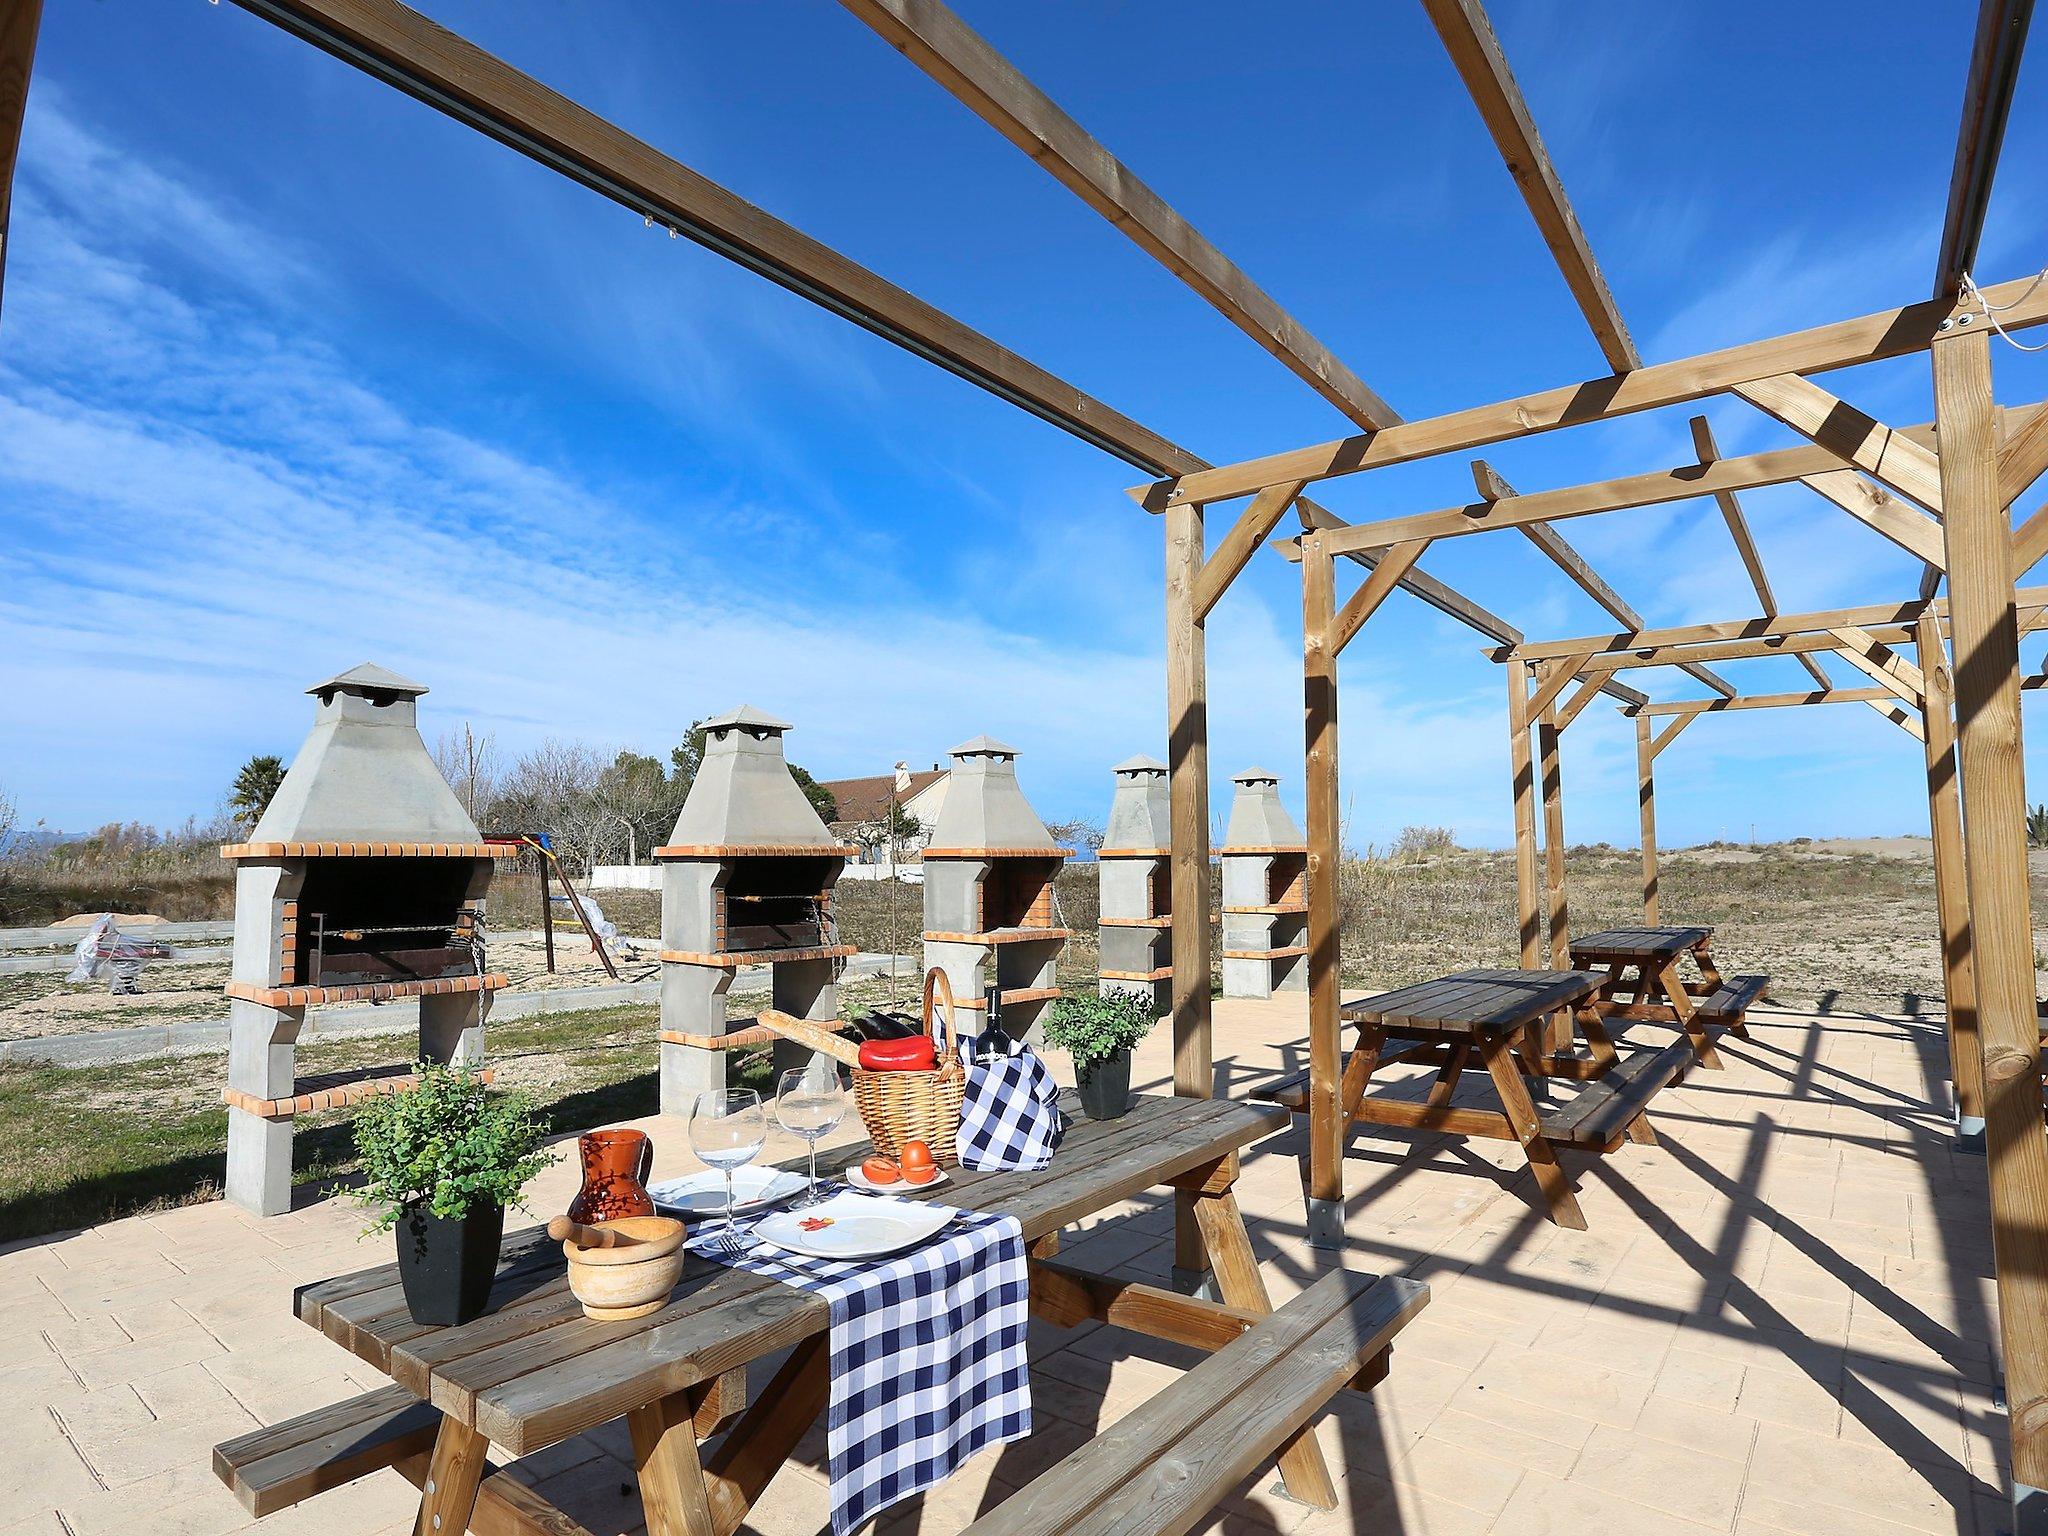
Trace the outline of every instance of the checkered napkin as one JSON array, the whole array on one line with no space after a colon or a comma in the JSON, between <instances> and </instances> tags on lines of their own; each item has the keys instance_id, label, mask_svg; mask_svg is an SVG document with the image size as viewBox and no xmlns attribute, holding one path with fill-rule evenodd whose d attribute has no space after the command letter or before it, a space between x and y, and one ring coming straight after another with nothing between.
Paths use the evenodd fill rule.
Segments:
<instances>
[{"instance_id":1,"label":"checkered napkin","mask_svg":"<svg viewBox=\"0 0 2048 1536\"><path fill-rule=\"evenodd\" d=\"M967 1077L956 1150L960 1165L973 1171L1036 1171L1047 1167L1067 1128L1066 1118L1058 1103L1059 1088L1044 1061L1026 1046L1018 1055L985 1062L974 1062L963 1045Z\"/></svg>"},{"instance_id":2,"label":"checkered napkin","mask_svg":"<svg viewBox=\"0 0 2048 1536\"><path fill-rule=\"evenodd\" d=\"M886 1508L939 1483L979 1450L1031 1434L1031 1408L1027 1359L1028 1281L1021 1227L1015 1218L959 1210L938 1239L908 1253L852 1262L816 1259L758 1245L739 1256L712 1251L712 1259L821 1294L830 1305L828 1448L833 1536L846 1536ZM717 1237L714 1227L691 1244Z\"/></svg>"}]
</instances>

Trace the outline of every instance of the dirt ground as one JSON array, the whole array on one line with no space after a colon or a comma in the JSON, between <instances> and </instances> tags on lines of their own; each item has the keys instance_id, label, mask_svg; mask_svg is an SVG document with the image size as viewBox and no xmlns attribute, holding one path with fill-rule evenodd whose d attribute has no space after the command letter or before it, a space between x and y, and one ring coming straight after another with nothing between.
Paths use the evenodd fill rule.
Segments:
<instances>
[{"instance_id":1,"label":"dirt ground","mask_svg":"<svg viewBox=\"0 0 2048 1536\"><path fill-rule=\"evenodd\" d=\"M1708 846L1670 851L1661 862L1663 919L1716 925L1716 953L1725 971L1768 971L1773 998L1824 1012L1938 1013L1942 992L1930 845L1925 838L1895 837ZM1469 966L1515 963L1514 861L1505 851L1460 851L1414 861L1347 859L1343 871L1344 970L1347 986L1392 986ZM224 1016L225 961L149 967L137 997L111 998L104 986L72 987L56 972L0 976L0 1039L37 1037ZM1640 920L1639 853L1603 846L1572 848L1566 862L1572 932ZM917 955L922 924L919 888L850 882L839 887L838 911L843 935L866 950ZM511 976L514 991L600 986L610 982L573 921L558 917L555 973L548 974L539 940L496 939L488 963ZM1070 987L1092 986L1095 962L1096 870L1080 864L1061 875L1061 917L1077 933L1062 958L1062 981ZM601 892L598 901L637 952L616 957L622 982L655 978L659 901L653 892ZM515 882L491 900L491 917L502 931L537 926L540 911L526 882ZM2048 852L2032 853L2037 913L2048 913ZM2048 948L2048 926L2037 921L2037 955ZM895 990L906 1003L914 996L908 976Z\"/></svg>"}]
</instances>

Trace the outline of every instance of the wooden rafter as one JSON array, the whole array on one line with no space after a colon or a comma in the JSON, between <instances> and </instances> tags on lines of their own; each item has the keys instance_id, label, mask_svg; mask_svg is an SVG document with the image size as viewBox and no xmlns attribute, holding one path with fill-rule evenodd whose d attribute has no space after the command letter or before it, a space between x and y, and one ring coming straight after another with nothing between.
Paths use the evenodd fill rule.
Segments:
<instances>
[{"instance_id":1,"label":"wooden rafter","mask_svg":"<svg viewBox=\"0 0 2048 1536\"><path fill-rule=\"evenodd\" d=\"M1897 432L1797 374L1784 374L1736 385L1732 392L1922 507L1938 515L1941 509L1939 465L1934 450Z\"/></svg>"},{"instance_id":2,"label":"wooden rafter","mask_svg":"<svg viewBox=\"0 0 2048 1536\"><path fill-rule=\"evenodd\" d=\"M1945 559L1939 523L1926 513L1894 497L1853 470L1844 469L1800 477L1802 483L1939 572Z\"/></svg>"},{"instance_id":3,"label":"wooden rafter","mask_svg":"<svg viewBox=\"0 0 2048 1536\"><path fill-rule=\"evenodd\" d=\"M2015 529L2013 534L2014 574L2016 579L2024 576L2044 555L2048 555L2048 501L2044 504Z\"/></svg>"},{"instance_id":4,"label":"wooden rafter","mask_svg":"<svg viewBox=\"0 0 2048 1536\"><path fill-rule=\"evenodd\" d=\"M1333 617L1326 644L1333 655L1340 654L1365 623L1410 570L1427 546L1428 540L1419 540L1389 548L1360 587Z\"/></svg>"},{"instance_id":5,"label":"wooden rafter","mask_svg":"<svg viewBox=\"0 0 2048 1536\"><path fill-rule=\"evenodd\" d=\"M5 267L10 239L11 199L31 73L41 17L42 0L13 0L0 8L0 286L4 286Z\"/></svg>"},{"instance_id":6,"label":"wooden rafter","mask_svg":"<svg viewBox=\"0 0 2048 1536\"><path fill-rule=\"evenodd\" d=\"M1491 25L1478 0L1423 0L1424 6L1463 81L1610 367L1619 373L1641 367L1641 359L1573 209Z\"/></svg>"},{"instance_id":7,"label":"wooden rafter","mask_svg":"<svg viewBox=\"0 0 2048 1536\"><path fill-rule=\"evenodd\" d=\"M1917 708L1923 700L1926 680L1918 667L1893 651L1866 630L1856 626L1839 626L1828 631L1841 643L1840 654L1844 660L1882 686L1891 690L1900 700Z\"/></svg>"},{"instance_id":8,"label":"wooden rafter","mask_svg":"<svg viewBox=\"0 0 2048 1536\"><path fill-rule=\"evenodd\" d=\"M1579 677L1587 661L1591 659L1590 655L1560 658L1544 664L1547 670L1540 670L1538 685L1530 699L1527 713L1532 720L1541 718L1563 690Z\"/></svg>"},{"instance_id":9,"label":"wooden rafter","mask_svg":"<svg viewBox=\"0 0 2048 1536\"><path fill-rule=\"evenodd\" d=\"M845 7L1182 281L1356 424L1375 429L1400 420L1394 410L1176 211L940 0L841 0Z\"/></svg>"},{"instance_id":10,"label":"wooden rafter","mask_svg":"<svg viewBox=\"0 0 2048 1536\"><path fill-rule=\"evenodd\" d=\"M1680 734L1698 715L1683 715L1677 717L1651 740L1648 756L1653 760Z\"/></svg>"},{"instance_id":11,"label":"wooden rafter","mask_svg":"<svg viewBox=\"0 0 2048 1536\"><path fill-rule=\"evenodd\" d=\"M1889 701L1877 700L1866 701L1869 707L1917 740L1925 741L1925 729L1917 715L1898 700Z\"/></svg>"},{"instance_id":12,"label":"wooden rafter","mask_svg":"<svg viewBox=\"0 0 2048 1536\"><path fill-rule=\"evenodd\" d=\"M2007 434L1999 455L1999 496L2002 503L2008 506L2022 495L2048 468L2048 403L2030 412L2007 412Z\"/></svg>"},{"instance_id":13,"label":"wooden rafter","mask_svg":"<svg viewBox=\"0 0 2048 1536\"><path fill-rule=\"evenodd\" d=\"M1681 626L1603 636L1568 637L1497 649L1488 653L1497 662L1516 657L1533 661L1580 654L1629 651L1642 646L1682 646L1695 643L1823 633L1844 626L1897 633L1910 630L1924 610L1945 617L1949 607L1946 598L1925 603L1918 601L1848 607L1794 614ZM2018 598L2023 630L2039 626L2042 605L2048 605L2048 586L2019 589Z\"/></svg>"},{"instance_id":14,"label":"wooden rafter","mask_svg":"<svg viewBox=\"0 0 2048 1536\"><path fill-rule=\"evenodd\" d=\"M1967 79L1934 286L1936 298L1955 296L1975 260L2032 11L2032 0L1982 0Z\"/></svg>"},{"instance_id":15,"label":"wooden rafter","mask_svg":"<svg viewBox=\"0 0 2048 1536\"><path fill-rule=\"evenodd\" d=\"M1606 377L1586 380L1358 435L1221 466L1133 490L1151 508L1179 501L1216 501L1252 494L1268 485L1291 479L1319 481L1447 453L1463 453L1495 443L1692 401L1773 375L1819 373L1922 351L1964 307L1948 301L1923 302ZM2011 332L2048 322L2048 287L2023 279L1985 289L1986 300L2001 307L2001 324Z\"/></svg>"},{"instance_id":16,"label":"wooden rafter","mask_svg":"<svg viewBox=\"0 0 2048 1536\"><path fill-rule=\"evenodd\" d=\"M1195 592L1194 612L1197 622L1207 617L1292 504L1302 487L1295 484L1267 488L1254 498L1201 568Z\"/></svg>"},{"instance_id":17,"label":"wooden rafter","mask_svg":"<svg viewBox=\"0 0 2048 1536\"><path fill-rule=\"evenodd\" d=\"M1664 504L1705 496L1722 489L1738 490L1788 482L1841 466L1833 450L1817 445L1803 445L1718 461L1710 465L1686 464L1667 470L1522 495L1493 502L1479 502L1358 525L1330 534L1329 543L1334 552L1384 545L1416 537L1458 537L1488 530Z\"/></svg>"},{"instance_id":18,"label":"wooden rafter","mask_svg":"<svg viewBox=\"0 0 2048 1536\"><path fill-rule=\"evenodd\" d=\"M1895 699L1895 693L1890 688L1830 689L1809 692L1744 695L1732 699L1690 700L1653 703L1641 712L1653 717L1838 703L1861 703L1880 702Z\"/></svg>"}]
</instances>

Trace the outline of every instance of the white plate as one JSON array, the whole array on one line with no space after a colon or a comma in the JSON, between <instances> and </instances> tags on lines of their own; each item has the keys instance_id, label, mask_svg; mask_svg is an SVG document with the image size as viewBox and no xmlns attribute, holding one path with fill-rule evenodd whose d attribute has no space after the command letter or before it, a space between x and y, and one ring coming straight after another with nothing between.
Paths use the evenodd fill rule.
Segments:
<instances>
[{"instance_id":1,"label":"white plate","mask_svg":"<svg viewBox=\"0 0 2048 1536\"><path fill-rule=\"evenodd\" d=\"M725 1176L712 1169L650 1185L648 1191L659 1209L689 1217L720 1216L725 1210ZM801 1191L807 1183L802 1175L781 1169L748 1166L736 1170L733 1177L734 1209L742 1212L781 1200Z\"/></svg>"},{"instance_id":2,"label":"white plate","mask_svg":"<svg viewBox=\"0 0 2048 1536\"><path fill-rule=\"evenodd\" d=\"M886 1185L873 1182L862 1171L859 1164L847 1166L843 1173L846 1181L857 1189L876 1194L910 1196L948 1182L948 1175L944 1169L937 1170L936 1177L921 1184L913 1184L900 1177L895 1181Z\"/></svg>"},{"instance_id":3,"label":"white plate","mask_svg":"<svg viewBox=\"0 0 2048 1536\"><path fill-rule=\"evenodd\" d=\"M754 1224L755 1239L800 1255L846 1261L889 1254L927 1242L952 1222L957 1212L947 1207L889 1199L853 1192L842 1192L815 1206L775 1212ZM807 1230L803 1223L820 1221L827 1223Z\"/></svg>"}]
</instances>

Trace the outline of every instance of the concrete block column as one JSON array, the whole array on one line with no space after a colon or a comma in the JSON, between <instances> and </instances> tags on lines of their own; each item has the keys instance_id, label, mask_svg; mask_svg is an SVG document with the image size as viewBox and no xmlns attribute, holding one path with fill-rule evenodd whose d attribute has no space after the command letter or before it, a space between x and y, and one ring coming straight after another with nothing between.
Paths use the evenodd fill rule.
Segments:
<instances>
[{"instance_id":1,"label":"concrete block column","mask_svg":"<svg viewBox=\"0 0 2048 1536\"><path fill-rule=\"evenodd\" d=\"M1266 998L1280 991L1307 991L1307 954L1306 843L1298 825L1278 799L1278 776L1258 767L1235 776L1236 791L1225 841L1218 851L1222 868L1222 966L1224 996Z\"/></svg>"},{"instance_id":2,"label":"concrete block column","mask_svg":"<svg viewBox=\"0 0 2048 1536\"><path fill-rule=\"evenodd\" d=\"M1115 767L1116 786L1103 847L1099 851L1098 993L1128 993L1145 998L1155 1016L1163 1016L1171 1010L1171 815L1167 764L1140 754Z\"/></svg>"}]
</instances>

